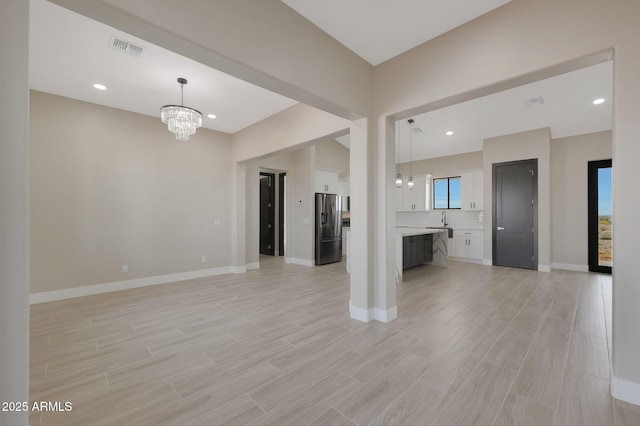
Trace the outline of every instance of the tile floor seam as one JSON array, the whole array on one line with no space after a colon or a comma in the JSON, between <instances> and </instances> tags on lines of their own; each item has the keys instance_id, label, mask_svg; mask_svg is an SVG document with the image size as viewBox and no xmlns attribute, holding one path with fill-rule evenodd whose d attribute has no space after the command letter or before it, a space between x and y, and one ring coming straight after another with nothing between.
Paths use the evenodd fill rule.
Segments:
<instances>
[{"instance_id":1,"label":"tile floor seam","mask_svg":"<svg viewBox=\"0 0 640 426\"><path fill-rule=\"evenodd\" d=\"M560 401L562 397L562 393L566 384L564 381L566 375L569 353L571 349L571 345L574 338L575 326L576 326L577 308L574 313L569 341L568 349L566 352L562 375L563 382L560 391L559 397L556 401L554 408L553 425L555 425L557 421ZM580 286L580 290L577 298L579 301L580 295L582 292L582 286Z\"/></svg>"},{"instance_id":2,"label":"tile floor seam","mask_svg":"<svg viewBox=\"0 0 640 426\"><path fill-rule=\"evenodd\" d=\"M519 367L510 385L508 390L505 395L502 402L496 412L491 424L494 425L503 408L507 398L510 393L521 396L513 391L513 387L519 377L522 367L530 352L544 322L548 315L551 306L555 300L557 293L557 289L552 301L546 309L543 317L535 333L534 334L526 352L523 357ZM535 291L533 292L519 311L515 315L512 320L507 326L503 332L503 335L506 330L525 307L528 302L535 293L541 288L539 284ZM498 341L502 334L494 344ZM492 347L489 351L494 347Z\"/></svg>"}]
</instances>

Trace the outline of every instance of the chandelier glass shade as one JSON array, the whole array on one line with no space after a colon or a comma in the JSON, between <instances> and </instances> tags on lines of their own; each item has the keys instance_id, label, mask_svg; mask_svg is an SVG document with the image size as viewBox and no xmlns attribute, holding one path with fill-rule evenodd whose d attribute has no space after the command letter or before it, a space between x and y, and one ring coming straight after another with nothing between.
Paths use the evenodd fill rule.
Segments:
<instances>
[{"instance_id":1,"label":"chandelier glass shade","mask_svg":"<svg viewBox=\"0 0 640 426\"><path fill-rule=\"evenodd\" d=\"M196 129L202 126L202 113L195 109L183 105L183 85L187 84L187 80L183 78L178 78L178 82L181 86L181 105L166 105L161 107L161 119L163 123L167 124L168 130L175 134L176 140L189 140L190 136L196 133Z\"/></svg>"}]
</instances>

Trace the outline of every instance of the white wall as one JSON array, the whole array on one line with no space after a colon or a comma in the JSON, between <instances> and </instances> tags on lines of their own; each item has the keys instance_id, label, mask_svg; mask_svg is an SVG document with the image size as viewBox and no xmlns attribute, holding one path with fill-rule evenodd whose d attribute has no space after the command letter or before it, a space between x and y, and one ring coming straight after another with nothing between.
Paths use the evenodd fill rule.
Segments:
<instances>
[{"instance_id":1,"label":"white wall","mask_svg":"<svg viewBox=\"0 0 640 426\"><path fill-rule=\"evenodd\" d=\"M334 139L327 140L316 143L316 169L321 170L336 171L341 179L344 178L349 178L350 174L349 162L350 153L348 149Z\"/></svg>"},{"instance_id":2,"label":"white wall","mask_svg":"<svg viewBox=\"0 0 640 426\"><path fill-rule=\"evenodd\" d=\"M212 2L193 0L155 0L151 3L144 1L120 0L53 0L54 3L62 5L92 18L227 73L291 98L350 119L358 118L370 113L371 99L372 66L279 0L219 0Z\"/></svg>"},{"instance_id":3,"label":"white wall","mask_svg":"<svg viewBox=\"0 0 640 426\"><path fill-rule=\"evenodd\" d=\"M230 259L231 144L229 135L201 128L188 142L178 142L159 119L34 91L31 95L30 175L31 181L31 293L39 293L91 285L230 266ZM127 264L130 272L122 273L121 266ZM220 227L213 224L216 218L221 221ZM206 263L201 263L201 256L206 256Z\"/></svg>"},{"instance_id":4,"label":"white wall","mask_svg":"<svg viewBox=\"0 0 640 426\"><path fill-rule=\"evenodd\" d=\"M2 134L0 141L0 343L0 401L29 401L29 264L28 223L29 217L28 194L29 97L28 88L28 65L29 3L23 0L3 0L0 4L0 28L2 32L0 39L0 75L5 77L0 80L0 90L4 98L0 108L0 127ZM21 426L28 423L28 412L0 412L0 424L8 426Z\"/></svg>"},{"instance_id":5,"label":"white wall","mask_svg":"<svg viewBox=\"0 0 640 426\"><path fill-rule=\"evenodd\" d=\"M551 203L552 267L567 268L579 270L588 270L588 185L587 178L588 162L597 160L610 159L612 155L611 149L612 131L594 133L551 140Z\"/></svg>"},{"instance_id":6,"label":"white wall","mask_svg":"<svg viewBox=\"0 0 640 426\"><path fill-rule=\"evenodd\" d=\"M314 246L315 200L313 188L315 175L315 147L313 146L297 150L292 153L292 166L290 170L291 176L287 181L290 201L290 221L289 225L290 233L287 241L289 246L286 254L287 262L296 263L311 266L314 262Z\"/></svg>"},{"instance_id":7,"label":"white wall","mask_svg":"<svg viewBox=\"0 0 640 426\"><path fill-rule=\"evenodd\" d=\"M413 161L411 165L411 171L413 175L431 174L433 178L460 176L462 171L483 169L483 151L467 153L435 158ZM396 212L396 225L417 227L432 226L441 226L442 210L426 212ZM484 225L478 221L478 212L455 210L446 210L448 224L452 227L469 229L480 228ZM409 174L409 163L401 163L396 165L396 171L402 174L405 180Z\"/></svg>"}]
</instances>

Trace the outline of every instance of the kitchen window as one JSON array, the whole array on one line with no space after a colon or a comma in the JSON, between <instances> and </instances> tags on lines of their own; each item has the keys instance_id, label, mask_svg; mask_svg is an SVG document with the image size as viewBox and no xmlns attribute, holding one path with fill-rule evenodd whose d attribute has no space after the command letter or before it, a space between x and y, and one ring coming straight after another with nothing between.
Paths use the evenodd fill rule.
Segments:
<instances>
[{"instance_id":1,"label":"kitchen window","mask_svg":"<svg viewBox=\"0 0 640 426\"><path fill-rule=\"evenodd\" d=\"M461 176L451 177L433 179L433 203L434 209L461 209L462 202L461 201Z\"/></svg>"}]
</instances>

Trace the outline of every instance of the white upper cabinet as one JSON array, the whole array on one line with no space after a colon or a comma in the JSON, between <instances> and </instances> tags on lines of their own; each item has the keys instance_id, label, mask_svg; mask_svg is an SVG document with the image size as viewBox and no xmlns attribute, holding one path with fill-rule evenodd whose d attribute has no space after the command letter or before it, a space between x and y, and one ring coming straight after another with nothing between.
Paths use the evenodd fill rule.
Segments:
<instances>
[{"instance_id":1,"label":"white upper cabinet","mask_svg":"<svg viewBox=\"0 0 640 426\"><path fill-rule=\"evenodd\" d=\"M315 193L322 193L339 194L339 182L337 173L318 170L316 170L315 175Z\"/></svg>"},{"instance_id":2,"label":"white upper cabinet","mask_svg":"<svg viewBox=\"0 0 640 426\"><path fill-rule=\"evenodd\" d=\"M472 172L466 172L462 173L462 192L461 196L462 200L462 210L472 211L483 210L483 171L474 171Z\"/></svg>"},{"instance_id":3,"label":"white upper cabinet","mask_svg":"<svg viewBox=\"0 0 640 426\"><path fill-rule=\"evenodd\" d=\"M407 185L407 177L405 176L402 188L397 188L395 193L396 197L395 201L396 207L396 211L427 211L428 193L428 180L426 176L413 176L414 184L414 189L409 189Z\"/></svg>"}]
</instances>

